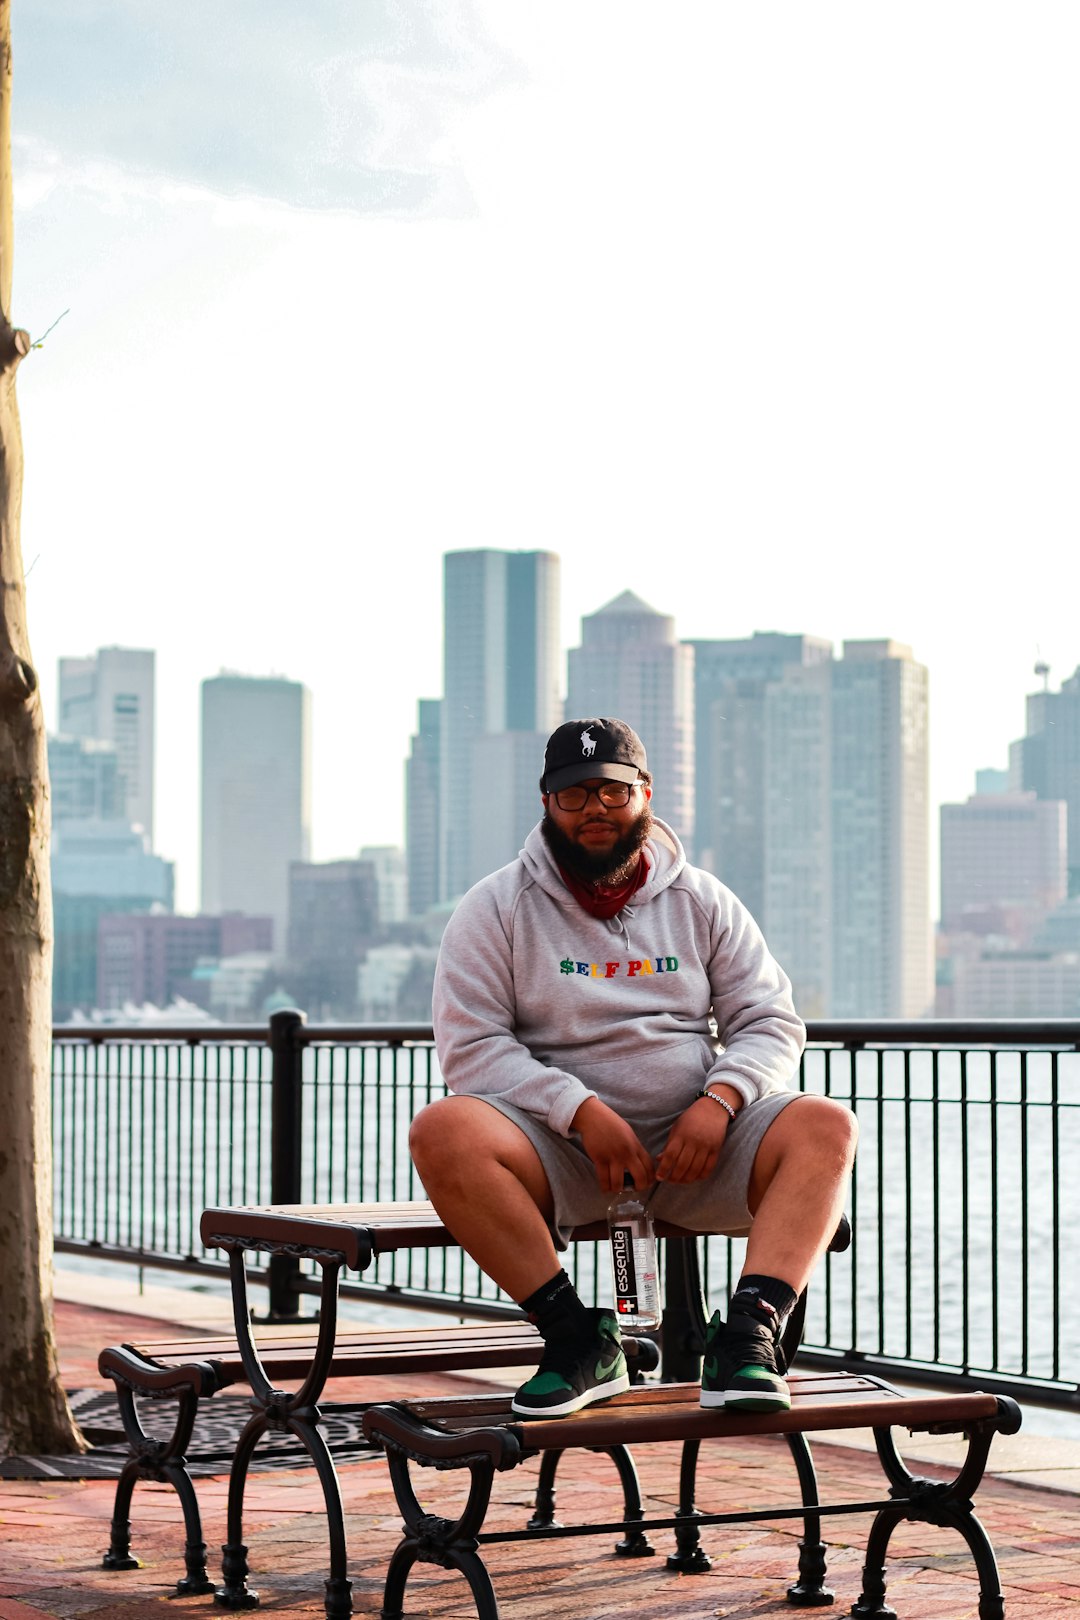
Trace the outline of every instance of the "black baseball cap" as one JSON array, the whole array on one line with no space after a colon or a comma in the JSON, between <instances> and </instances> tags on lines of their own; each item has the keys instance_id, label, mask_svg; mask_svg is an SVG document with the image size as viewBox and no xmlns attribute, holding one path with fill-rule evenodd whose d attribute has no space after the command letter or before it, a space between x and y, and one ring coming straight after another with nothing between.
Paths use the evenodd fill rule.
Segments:
<instances>
[{"instance_id":1,"label":"black baseball cap","mask_svg":"<svg viewBox=\"0 0 1080 1620\"><path fill-rule=\"evenodd\" d=\"M634 782L647 773L646 753L641 740L629 725L613 717L567 721L552 733L546 745L541 791L551 793L592 778L602 778L625 782Z\"/></svg>"}]
</instances>

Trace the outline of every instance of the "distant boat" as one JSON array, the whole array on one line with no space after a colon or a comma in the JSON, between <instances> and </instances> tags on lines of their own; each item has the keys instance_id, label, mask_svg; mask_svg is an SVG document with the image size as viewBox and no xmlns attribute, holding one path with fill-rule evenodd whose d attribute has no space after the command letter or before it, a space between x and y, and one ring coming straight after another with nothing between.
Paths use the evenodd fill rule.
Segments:
<instances>
[{"instance_id":1,"label":"distant boat","mask_svg":"<svg viewBox=\"0 0 1080 1620\"><path fill-rule=\"evenodd\" d=\"M65 1022L54 1026L59 1029L98 1028L114 1026L147 1028L187 1026L198 1027L220 1026L222 1021L194 1003L182 998L177 999L162 1009L151 1003L145 1003L139 1006L129 1002L119 1008L103 1010L93 1009L87 1014L76 1009Z\"/></svg>"}]
</instances>

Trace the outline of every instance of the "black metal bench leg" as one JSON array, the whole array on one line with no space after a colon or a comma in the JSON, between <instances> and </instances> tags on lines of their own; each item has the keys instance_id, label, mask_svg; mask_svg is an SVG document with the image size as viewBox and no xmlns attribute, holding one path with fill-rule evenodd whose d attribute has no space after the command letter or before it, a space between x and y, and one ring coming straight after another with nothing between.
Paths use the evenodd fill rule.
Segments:
<instances>
[{"instance_id":1,"label":"black metal bench leg","mask_svg":"<svg viewBox=\"0 0 1080 1620\"><path fill-rule=\"evenodd\" d=\"M222 1548L223 1585L215 1590L215 1604L231 1609L246 1609L258 1607L259 1593L248 1586L249 1565L247 1559L248 1548L243 1542L243 1504L247 1473L257 1443L267 1428L266 1412L258 1411L248 1422L239 1438L230 1471L227 1516L227 1539Z\"/></svg>"},{"instance_id":2,"label":"black metal bench leg","mask_svg":"<svg viewBox=\"0 0 1080 1620\"><path fill-rule=\"evenodd\" d=\"M681 1574L698 1574L707 1572L712 1566L712 1560L700 1545L700 1533L694 1520L697 1514L696 1501L696 1475L700 1444L700 1440L689 1440L684 1442L681 1456L678 1515L687 1522L677 1526L675 1532L677 1552L667 1557L666 1567Z\"/></svg>"},{"instance_id":3,"label":"black metal bench leg","mask_svg":"<svg viewBox=\"0 0 1080 1620\"><path fill-rule=\"evenodd\" d=\"M785 1436L797 1469L803 1505L807 1510L804 1517L804 1536L799 1549L798 1582L787 1589L787 1601L795 1606L825 1606L835 1601L835 1593L825 1586L827 1548L821 1538L821 1521L816 1473L808 1441L804 1433L792 1432Z\"/></svg>"},{"instance_id":4,"label":"black metal bench leg","mask_svg":"<svg viewBox=\"0 0 1080 1620\"><path fill-rule=\"evenodd\" d=\"M176 1582L176 1595L183 1596L208 1594L215 1590L214 1582L209 1578L207 1566L207 1547L202 1535L201 1520L196 1494L184 1458L178 1458L163 1467L162 1471L177 1492L184 1513L186 1536L184 1555L187 1575Z\"/></svg>"},{"instance_id":5,"label":"black metal bench leg","mask_svg":"<svg viewBox=\"0 0 1080 1620\"><path fill-rule=\"evenodd\" d=\"M551 1527L558 1527L559 1523L555 1517L555 1477L561 1452L556 1451L546 1451L541 1454L540 1465L534 1502L534 1511L526 1526L529 1529L543 1529Z\"/></svg>"},{"instance_id":6,"label":"black metal bench leg","mask_svg":"<svg viewBox=\"0 0 1080 1620\"><path fill-rule=\"evenodd\" d=\"M486 1515L495 1471L488 1460L470 1462L470 1491L460 1518L455 1521L424 1513L413 1489L408 1456L387 1444L386 1451L389 1472L397 1504L402 1513L404 1537L391 1557L384 1589L382 1620L403 1620L404 1591L408 1577L417 1561L457 1570L466 1578L476 1604L478 1620L499 1620L497 1600L487 1569L478 1553L478 1535Z\"/></svg>"},{"instance_id":7,"label":"black metal bench leg","mask_svg":"<svg viewBox=\"0 0 1080 1620\"><path fill-rule=\"evenodd\" d=\"M340 1484L326 1441L317 1428L319 1414L317 1408L291 1412L281 1426L298 1437L310 1456L318 1474L323 1494L328 1529L330 1574L325 1583L325 1610L328 1620L348 1620L352 1613L352 1583L347 1577L347 1544Z\"/></svg>"},{"instance_id":8,"label":"black metal bench leg","mask_svg":"<svg viewBox=\"0 0 1080 1620\"><path fill-rule=\"evenodd\" d=\"M391 1557L388 1567L384 1588L383 1605L380 1611L381 1620L404 1620L404 1595L406 1583L418 1556L415 1542L405 1541L398 1545Z\"/></svg>"},{"instance_id":9,"label":"black metal bench leg","mask_svg":"<svg viewBox=\"0 0 1080 1620\"><path fill-rule=\"evenodd\" d=\"M980 1587L979 1620L1004 1620L1004 1600L996 1558L986 1532L974 1512L972 1498L982 1478L994 1433L1015 1431L1019 1426L1019 1411L1013 1402L1000 1398L998 1418L981 1423L968 1432L968 1453L958 1475L951 1481L939 1481L912 1476L899 1452L891 1429L875 1429L875 1444L893 1494L899 1498L896 1508L881 1510L868 1538L862 1597L850 1612L860 1620L895 1620L895 1612L884 1604L885 1585L884 1566L889 1539L898 1522L924 1522L952 1527L963 1537L974 1559Z\"/></svg>"},{"instance_id":10,"label":"black metal bench leg","mask_svg":"<svg viewBox=\"0 0 1080 1620\"><path fill-rule=\"evenodd\" d=\"M653 1556L656 1550L643 1531L631 1528L632 1523L644 1519L638 1475L631 1454L624 1446L613 1447L591 1448L595 1454L607 1454L616 1466L623 1492L623 1516L628 1526L623 1539L615 1544L614 1550L617 1555L627 1557ZM534 1512L527 1525L527 1529L536 1530L561 1527L554 1516L555 1500L555 1475L562 1452L548 1451L542 1454L534 1504Z\"/></svg>"},{"instance_id":11,"label":"black metal bench leg","mask_svg":"<svg viewBox=\"0 0 1080 1620\"><path fill-rule=\"evenodd\" d=\"M130 1554L131 1535L130 1510L135 1483L143 1476L139 1459L130 1459L124 1466L117 1483L110 1532L110 1543L102 1561L103 1567L112 1570L125 1570L139 1567L139 1560Z\"/></svg>"},{"instance_id":12,"label":"black metal bench leg","mask_svg":"<svg viewBox=\"0 0 1080 1620\"><path fill-rule=\"evenodd\" d=\"M862 1579L862 1588L860 1597L850 1610L850 1614L858 1620L898 1620L896 1612L885 1603L886 1584L885 1569L888 1544L895 1527L909 1516L903 1508L888 1508L880 1511L874 1521L868 1539Z\"/></svg>"},{"instance_id":13,"label":"black metal bench leg","mask_svg":"<svg viewBox=\"0 0 1080 1620\"><path fill-rule=\"evenodd\" d=\"M998 1567L992 1546L980 1521L970 1507L958 1506L942 1516L942 1522L952 1525L967 1543L975 1562L980 1584L979 1620L1005 1620L1005 1606Z\"/></svg>"},{"instance_id":14,"label":"black metal bench leg","mask_svg":"<svg viewBox=\"0 0 1080 1620\"><path fill-rule=\"evenodd\" d=\"M614 1461L623 1491L624 1518L627 1522L627 1531L623 1540L615 1544L614 1550L617 1555L625 1557L639 1557L654 1556L655 1550L643 1530L630 1528L634 1521L641 1522L644 1517L638 1476L632 1456L625 1446L619 1445L601 1449Z\"/></svg>"},{"instance_id":15,"label":"black metal bench leg","mask_svg":"<svg viewBox=\"0 0 1080 1620\"><path fill-rule=\"evenodd\" d=\"M194 1389L186 1389L178 1396L177 1417L172 1436L166 1441L156 1440L145 1432L136 1404L133 1389L117 1382L117 1398L122 1424L134 1454L128 1459L118 1479L110 1531L110 1547L103 1557L103 1567L114 1571L139 1567L139 1561L130 1554L130 1512L135 1484L142 1480L172 1484L179 1500L185 1523L185 1564L187 1575L176 1582L176 1595L183 1596L203 1594L215 1590L206 1569L206 1546L203 1539L200 1510L184 1452L191 1440L199 1401Z\"/></svg>"}]
</instances>

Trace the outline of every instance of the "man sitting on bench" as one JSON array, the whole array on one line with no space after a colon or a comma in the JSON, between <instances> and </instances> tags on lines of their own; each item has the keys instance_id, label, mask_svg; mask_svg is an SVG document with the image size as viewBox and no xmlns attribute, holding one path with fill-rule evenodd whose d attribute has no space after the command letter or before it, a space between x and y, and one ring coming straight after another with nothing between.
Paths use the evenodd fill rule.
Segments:
<instances>
[{"instance_id":1,"label":"man sitting on bench","mask_svg":"<svg viewBox=\"0 0 1080 1620\"><path fill-rule=\"evenodd\" d=\"M655 1184L653 1216L690 1229L749 1236L746 1263L724 1324L716 1313L708 1326L701 1405L774 1412L791 1404L777 1350L783 1323L838 1225L858 1134L853 1114L831 1099L790 1089L805 1038L785 977L744 905L712 875L689 864L676 834L650 813L651 780L641 739L619 719L567 721L548 740L540 786L544 815L515 861L476 884L459 903L444 933L435 982L434 1023L439 1062L450 1095L425 1107L413 1122L409 1145L427 1193L452 1236L535 1321L546 1343L539 1369L514 1395L513 1410L526 1418L564 1415L629 1387L616 1316L584 1305L556 1257L574 1226L604 1218L609 1198L630 1174L639 1190Z\"/></svg>"}]
</instances>

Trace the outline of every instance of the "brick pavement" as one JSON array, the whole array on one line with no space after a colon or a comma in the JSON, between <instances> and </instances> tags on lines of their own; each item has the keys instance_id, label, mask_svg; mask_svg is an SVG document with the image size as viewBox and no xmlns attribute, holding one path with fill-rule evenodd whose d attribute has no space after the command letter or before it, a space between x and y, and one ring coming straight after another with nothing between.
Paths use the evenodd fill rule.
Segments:
<instances>
[{"instance_id":1,"label":"brick pavement","mask_svg":"<svg viewBox=\"0 0 1080 1620\"><path fill-rule=\"evenodd\" d=\"M783 1528L744 1526L703 1532L714 1566L702 1577L674 1576L663 1567L669 1533L654 1532L658 1556L637 1561L615 1558L609 1536L488 1548L487 1559L505 1620L669 1620L743 1620L792 1612L783 1595L796 1570L797 1520ZM168 1599L180 1568L181 1516L169 1487L142 1485L136 1491L134 1549L144 1562L139 1570L113 1573L99 1567L111 1512L112 1482L0 1482L0 1620L38 1620L41 1615L126 1620L214 1611L211 1597ZM1033 1489L989 1477L979 1492L979 1512L999 1555L1009 1620L1038 1620L1080 1612L1080 1500L1072 1494ZM255 1474L250 1478L246 1530L254 1583L266 1609L282 1619L321 1615L326 1554L319 1493L310 1470ZM891 1549L889 1600L902 1620L977 1620L975 1568L956 1534L925 1525L900 1528ZM398 1535L399 1517L382 1461L374 1458L342 1469L357 1615L379 1615L382 1572ZM785 1445L775 1438L711 1443L702 1447L700 1507L791 1502L794 1474ZM605 1456L574 1452L559 1465L558 1512L563 1520L617 1516L618 1493L613 1466ZM112 1313L59 1307L58 1319L65 1371L88 1372L91 1348L147 1329ZM818 1443L815 1453L823 1494L869 1500L885 1494L873 1456L847 1447ZM868 1515L826 1520L830 1581L838 1600L830 1612L845 1615L856 1596ZM472 1620L476 1612L461 1576L428 1567L417 1571L407 1589L408 1614L442 1620ZM669 1513L676 1500L677 1460L673 1447L642 1448L637 1455L647 1513ZM498 1479L488 1528L523 1526L537 1466L534 1462ZM213 1549L224 1537L226 1480L216 1477L198 1483L207 1540ZM428 1510L449 1512L461 1500L462 1476L422 1472L420 1494Z\"/></svg>"}]
</instances>

